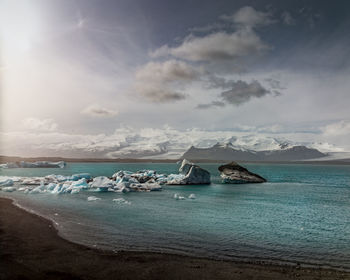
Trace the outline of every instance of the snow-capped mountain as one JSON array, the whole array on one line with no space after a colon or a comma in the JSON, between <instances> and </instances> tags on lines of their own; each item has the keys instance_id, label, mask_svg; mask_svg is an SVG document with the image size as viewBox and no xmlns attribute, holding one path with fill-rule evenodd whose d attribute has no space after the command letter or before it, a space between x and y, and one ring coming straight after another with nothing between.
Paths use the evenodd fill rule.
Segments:
<instances>
[{"instance_id":1,"label":"snow-capped mountain","mask_svg":"<svg viewBox=\"0 0 350 280\"><path fill-rule=\"evenodd\" d=\"M323 153L315 149L304 146L300 146L284 147L279 149L271 150L258 151L242 149L236 149L233 145L227 144L223 145L219 143L209 148L200 148L192 147L183 154L182 158L193 160L215 160L234 161L238 160L247 161L285 161L302 160L322 158L328 155Z\"/></svg>"},{"instance_id":2,"label":"snow-capped mountain","mask_svg":"<svg viewBox=\"0 0 350 280\"><path fill-rule=\"evenodd\" d=\"M224 154L231 154L238 160L299 160L316 158L320 158L327 155L324 153L337 148L325 143L300 143L291 141L287 139L257 135L245 135L239 136L225 135L226 137L216 135L206 134L204 135L200 134L194 135L171 135L165 140L163 136L158 143L156 137L150 140L149 138L142 138L142 142L128 143L128 146L116 151L109 153L109 157L120 158L146 158L169 159L177 159L181 157L185 157L193 159L202 158L199 154L192 154L196 148L196 153L204 153L208 153L205 159L221 159L225 155L219 156L212 150L220 151ZM315 147L328 148L323 150Z\"/></svg>"}]
</instances>

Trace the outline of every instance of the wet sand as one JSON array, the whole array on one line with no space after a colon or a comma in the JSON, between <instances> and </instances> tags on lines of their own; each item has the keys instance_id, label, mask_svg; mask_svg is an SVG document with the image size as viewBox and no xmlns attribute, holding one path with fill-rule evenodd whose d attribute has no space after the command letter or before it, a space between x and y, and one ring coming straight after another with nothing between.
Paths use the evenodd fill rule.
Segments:
<instances>
[{"instance_id":1,"label":"wet sand","mask_svg":"<svg viewBox=\"0 0 350 280\"><path fill-rule=\"evenodd\" d=\"M278 279L350 279L350 273L325 269L305 268L298 266L282 266L259 263L246 263L223 261L218 261L167 254L135 252L120 252L116 253L94 249L70 242L60 237L51 222L41 217L27 212L15 206L8 199L0 198L0 279L143 279Z\"/></svg>"}]
</instances>

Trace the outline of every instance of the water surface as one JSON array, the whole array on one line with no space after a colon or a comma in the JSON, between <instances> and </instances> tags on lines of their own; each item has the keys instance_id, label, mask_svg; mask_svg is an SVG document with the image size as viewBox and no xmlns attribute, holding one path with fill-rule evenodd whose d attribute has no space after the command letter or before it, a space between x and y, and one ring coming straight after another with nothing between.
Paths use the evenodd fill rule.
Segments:
<instances>
[{"instance_id":1,"label":"water surface","mask_svg":"<svg viewBox=\"0 0 350 280\"><path fill-rule=\"evenodd\" d=\"M0 192L1 196L13 197L22 205L58 222L59 232L69 239L83 244L115 250L147 250L226 259L246 258L293 262L350 269L350 166L298 164L244 164L248 169L268 179L266 184L222 185L217 170L218 164L200 164L211 172L213 184L206 186L165 186L162 192L127 193L129 194L82 192L78 194L25 194L17 192L9 193ZM71 175L75 173L88 172L95 176L103 175L110 176L117 170L131 170L152 169L165 174L177 173L178 165L174 164L114 163L70 163L63 169L5 169L0 171L0 175L19 176L42 176L50 174ZM195 194L196 199L177 200L173 199L175 192L187 198L191 194ZM118 204L111 200L122 197L131 204ZM87 197L93 195L102 199L88 203Z\"/></svg>"}]
</instances>

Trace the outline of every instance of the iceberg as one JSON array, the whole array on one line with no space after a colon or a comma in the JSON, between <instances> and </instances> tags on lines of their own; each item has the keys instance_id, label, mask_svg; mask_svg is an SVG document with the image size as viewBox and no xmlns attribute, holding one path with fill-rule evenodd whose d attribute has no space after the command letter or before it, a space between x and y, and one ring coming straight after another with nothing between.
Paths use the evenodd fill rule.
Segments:
<instances>
[{"instance_id":1,"label":"iceberg","mask_svg":"<svg viewBox=\"0 0 350 280\"><path fill-rule=\"evenodd\" d=\"M43 180L45 180L44 178L40 177L26 177L28 178L24 178L20 183L20 184L25 185L40 185Z\"/></svg>"},{"instance_id":2,"label":"iceberg","mask_svg":"<svg viewBox=\"0 0 350 280\"><path fill-rule=\"evenodd\" d=\"M11 163L0 164L0 168L19 168L19 166L15 163L9 162Z\"/></svg>"},{"instance_id":3,"label":"iceberg","mask_svg":"<svg viewBox=\"0 0 350 280\"><path fill-rule=\"evenodd\" d=\"M70 175L65 175L53 174L42 177L21 177L15 176L11 177L7 176L0 176L0 188L9 187L13 186L12 192L16 190L26 193L33 194L47 193L50 194L76 194L82 191L88 190L99 192L115 192L119 193L138 192L162 191L162 185L166 184L171 181L189 180L186 178L190 178L188 174L170 174L172 175L159 174L153 170L142 170L135 172L121 170L113 174L111 178L104 176L93 177L88 173L82 173ZM188 183L191 181L185 181Z\"/></svg>"},{"instance_id":4,"label":"iceberg","mask_svg":"<svg viewBox=\"0 0 350 280\"><path fill-rule=\"evenodd\" d=\"M14 187L2 187L2 191L9 192L17 191L16 190L16 188Z\"/></svg>"},{"instance_id":5,"label":"iceberg","mask_svg":"<svg viewBox=\"0 0 350 280\"><path fill-rule=\"evenodd\" d=\"M62 185L64 184L56 184L52 191L51 192L52 194L56 194L60 193L60 192L62 188Z\"/></svg>"},{"instance_id":6,"label":"iceberg","mask_svg":"<svg viewBox=\"0 0 350 280\"><path fill-rule=\"evenodd\" d=\"M170 185L190 185L205 184L209 184L211 183L210 178L210 173L206 170L193 163L189 162L188 160L184 159L179 169L180 174L169 174L167 184Z\"/></svg>"},{"instance_id":7,"label":"iceberg","mask_svg":"<svg viewBox=\"0 0 350 280\"><path fill-rule=\"evenodd\" d=\"M72 187L79 188L77 187L84 189L88 189L89 187L89 186L85 178L82 178L82 179L75 181L74 180L71 184Z\"/></svg>"},{"instance_id":8,"label":"iceberg","mask_svg":"<svg viewBox=\"0 0 350 280\"><path fill-rule=\"evenodd\" d=\"M13 185L14 183L12 179L10 178L6 178L6 177L2 179L0 177L0 187L9 187Z\"/></svg>"},{"instance_id":9,"label":"iceberg","mask_svg":"<svg viewBox=\"0 0 350 280\"><path fill-rule=\"evenodd\" d=\"M174 193L174 199L179 200L185 200L185 197L184 196L180 196L180 195L176 193L175 195Z\"/></svg>"},{"instance_id":10,"label":"iceberg","mask_svg":"<svg viewBox=\"0 0 350 280\"><path fill-rule=\"evenodd\" d=\"M41 184L41 185L29 191L30 194L35 194L42 193L46 192L46 189L44 184Z\"/></svg>"},{"instance_id":11,"label":"iceberg","mask_svg":"<svg viewBox=\"0 0 350 280\"><path fill-rule=\"evenodd\" d=\"M120 204L129 204L130 206L131 202L128 201L123 198L116 198L118 199L113 199L113 202Z\"/></svg>"},{"instance_id":12,"label":"iceberg","mask_svg":"<svg viewBox=\"0 0 350 280\"><path fill-rule=\"evenodd\" d=\"M113 189L116 184L116 182L112 180L107 177L103 176L98 176L100 177L95 177L90 184L89 183L90 188L94 188L98 190L99 191L108 191L109 189Z\"/></svg>"},{"instance_id":13,"label":"iceberg","mask_svg":"<svg viewBox=\"0 0 350 280\"><path fill-rule=\"evenodd\" d=\"M18 165L22 168L64 168L66 164L65 163L64 161L54 162L45 161L29 162L21 161Z\"/></svg>"},{"instance_id":14,"label":"iceberg","mask_svg":"<svg viewBox=\"0 0 350 280\"><path fill-rule=\"evenodd\" d=\"M81 179L85 179L89 180L93 177L88 173L82 173L78 174L74 174L69 178L73 181L77 181Z\"/></svg>"},{"instance_id":15,"label":"iceberg","mask_svg":"<svg viewBox=\"0 0 350 280\"><path fill-rule=\"evenodd\" d=\"M196 199L196 198L195 194L190 194L188 198L191 199Z\"/></svg>"},{"instance_id":16,"label":"iceberg","mask_svg":"<svg viewBox=\"0 0 350 280\"><path fill-rule=\"evenodd\" d=\"M102 199L95 196L89 196L87 199L87 201L90 201L88 202L93 201L100 200Z\"/></svg>"}]
</instances>

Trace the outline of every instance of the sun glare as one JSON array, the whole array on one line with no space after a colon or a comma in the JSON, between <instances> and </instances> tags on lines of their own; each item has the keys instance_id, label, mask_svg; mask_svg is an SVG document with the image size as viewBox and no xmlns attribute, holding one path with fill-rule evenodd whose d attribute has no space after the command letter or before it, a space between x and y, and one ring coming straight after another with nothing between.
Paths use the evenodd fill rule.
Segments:
<instances>
[{"instance_id":1,"label":"sun glare","mask_svg":"<svg viewBox=\"0 0 350 280\"><path fill-rule=\"evenodd\" d=\"M18 1L4 1L1 5L1 20L0 18L1 26L1 46L4 62L10 62L32 49L35 44L40 40L40 28L41 30L40 18L38 12L30 2Z\"/></svg>"}]
</instances>

